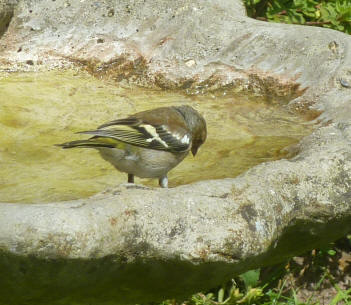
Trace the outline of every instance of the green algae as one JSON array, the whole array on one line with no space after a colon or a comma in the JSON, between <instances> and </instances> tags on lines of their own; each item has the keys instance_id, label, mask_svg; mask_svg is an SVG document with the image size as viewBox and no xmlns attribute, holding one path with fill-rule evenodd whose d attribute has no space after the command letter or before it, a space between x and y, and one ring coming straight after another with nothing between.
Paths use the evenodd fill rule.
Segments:
<instances>
[{"instance_id":1,"label":"green algae","mask_svg":"<svg viewBox=\"0 0 351 305\"><path fill-rule=\"evenodd\" d=\"M140 111L162 106L186 104L192 105L205 116L208 126L208 138L194 159L191 155L169 173L170 187L202 180L234 177L259 163L279 159L286 155L284 148L298 142L300 138L310 133L313 128L303 118L272 101L268 102L261 98L239 94L226 94L218 91L214 94L188 95L182 92L170 92L148 89L119 87L84 74L71 71L52 71L36 73L17 73L5 74L0 77L0 202L44 202L61 201L87 197L126 181L126 175L117 171L108 163L101 159L98 153L91 149L82 149L62 150L53 144L84 138L74 132L95 128L102 123ZM151 186L157 186L156 179L137 179L136 182Z\"/></svg>"}]
</instances>

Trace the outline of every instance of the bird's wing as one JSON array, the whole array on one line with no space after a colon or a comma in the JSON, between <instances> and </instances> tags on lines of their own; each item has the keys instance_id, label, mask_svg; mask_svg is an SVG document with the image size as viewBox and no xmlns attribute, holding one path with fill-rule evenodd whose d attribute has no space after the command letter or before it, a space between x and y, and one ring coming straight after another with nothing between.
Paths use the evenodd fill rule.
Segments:
<instances>
[{"instance_id":1,"label":"bird's wing","mask_svg":"<svg viewBox=\"0 0 351 305\"><path fill-rule=\"evenodd\" d=\"M135 116L123 119L112 121L102 125L96 130L79 132L97 137L101 137L110 138L136 146L152 149L173 152L182 152L190 149L191 143L191 134L185 126L184 122L180 120L178 124L174 124L172 130L167 124L168 119L166 117L166 124L162 124L160 120L154 119L152 124L150 118L147 114L143 114L143 119L139 117ZM169 115L167 116L177 115L176 113Z\"/></svg>"}]
</instances>

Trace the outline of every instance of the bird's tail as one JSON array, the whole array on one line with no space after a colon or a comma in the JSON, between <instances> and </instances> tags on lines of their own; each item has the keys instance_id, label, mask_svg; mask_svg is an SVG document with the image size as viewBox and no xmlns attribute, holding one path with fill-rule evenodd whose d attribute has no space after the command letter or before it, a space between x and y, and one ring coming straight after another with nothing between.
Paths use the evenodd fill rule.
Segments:
<instances>
[{"instance_id":1,"label":"bird's tail","mask_svg":"<svg viewBox=\"0 0 351 305\"><path fill-rule=\"evenodd\" d=\"M102 147L109 148L114 148L116 147L116 143L109 142L102 138L92 138L90 139L73 141L54 145L57 146L64 148L62 149L75 148L104 148Z\"/></svg>"}]
</instances>

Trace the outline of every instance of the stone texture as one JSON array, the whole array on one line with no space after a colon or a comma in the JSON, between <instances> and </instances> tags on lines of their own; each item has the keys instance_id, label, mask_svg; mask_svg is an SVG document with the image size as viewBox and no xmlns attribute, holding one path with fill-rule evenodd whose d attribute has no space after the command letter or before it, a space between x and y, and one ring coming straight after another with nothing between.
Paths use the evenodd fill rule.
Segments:
<instances>
[{"instance_id":1,"label":"stone texture","mask_svg":"<svg viewBox=\"0 0 351 305\"><path fill-rule=\"evenodd\" d=\"M19 1L12 14L7 2L0 2L0 16L12 16L8 27L0 20L0 28L5 31L0 41L0 67L4 70L18 70L52 68L78 63L95 75L113 79L167 88L175 87L192 90L206 90L224 86L260 92L268 96L278 96L293 109L317 116L315 132L301 141L292 159L260 164L239 177L201 182L172 189L151 189L140 186L122 185L85 200L45 204L0 204L0 264L2 272L0 279L0 303L7 304L88 304L140 303L174 297L181 298L199 290L210 288L238 273L260 266L274 263L342 236L351 229L351 88L350 37L334 30L259 22L246 17L240 1L175 1L24 1ZM35 65L25 64L30 59Z\"/></svg>"}]
</instances>

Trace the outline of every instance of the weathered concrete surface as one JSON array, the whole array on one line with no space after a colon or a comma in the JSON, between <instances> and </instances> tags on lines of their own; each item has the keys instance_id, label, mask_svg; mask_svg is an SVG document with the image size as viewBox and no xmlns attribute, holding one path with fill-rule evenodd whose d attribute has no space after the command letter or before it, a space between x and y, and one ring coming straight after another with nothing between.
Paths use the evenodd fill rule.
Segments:
<instances>
[{"instance_id":1,"label":"weathered concrete surface","mask_svg":"<svg viewBox=\"0 0 351 305\"><path fill-rule=\"evenodd\" d=\"M340 67L345 60L347 46L344 41L346 35L335 31L318 28L271 24L257 21L244 17L244 8L240 1L213 1L207 2L186 0L161 2L138 0L131 3L127 1L79 1L59 0L50 2L39 0L19 1L8 30L0 42L0 58L3 62L3 66L11 70L22 69L34 69L43 63L47 66L58 67L66 60L66 64L73 61L88 66L88 70L98 76L111 78L117 81L128 81L167 88L188 88L198 90L232 84L271 95L276 94L290 99L300 94L303 89L310 87L319 87L318 93L325 92L333 86L332 80L335 73L342 74Z\"/></svg>"},{"instance_id":2,"label":"weathered concrete surface","mask_svg":"<svg viewBox=\"0 0 351 305\"><path fill-rule=\"evenodd\" d=\"M0 62L3 70L51 68L77 63L98 76L168 88L178 87L191 90L202 90L224 86L258 91L266 95L280 96L284 102L292 99L289 107L313 114L322 113L316 121L319 127L313 134L303 139L292 158L259 165L237 178L203 182L166 190L125 185L86 200L73 202L31 205L0 204L0 303L9 304L88 304L139 303L171 297L181 298L195 291L211 287L237 273L259 266L276 262L342 236L351 229L351 89L346 85L351 83L350 37L332 30L258 22L245 17L240 1L133 1L42 1L19 1L9 25L0 42Z\"/></svg>"}]
</instances>

